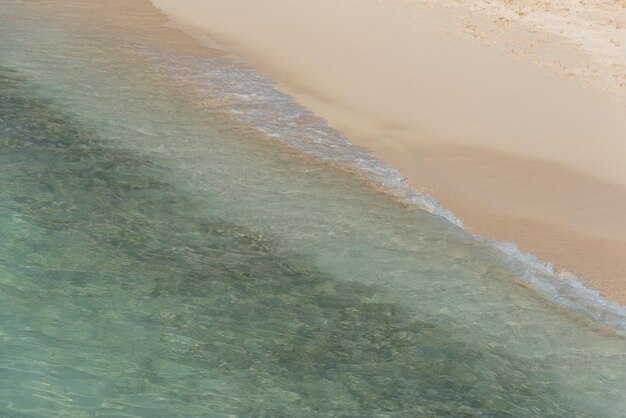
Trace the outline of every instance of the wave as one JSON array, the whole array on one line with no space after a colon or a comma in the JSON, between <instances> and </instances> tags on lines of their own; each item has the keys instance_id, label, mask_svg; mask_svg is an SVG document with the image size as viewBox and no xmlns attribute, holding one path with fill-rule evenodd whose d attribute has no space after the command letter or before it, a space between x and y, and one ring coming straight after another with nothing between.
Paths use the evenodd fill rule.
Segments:
<instances>
[{"instance_id":1,"label":"wave","mask_svg":"<svg viewBox=\"0 0 626 418\"><path fill-rule=\"evenodd\" d=\"M237 124L251 129L270 141L280 142L307 154L357 173L374 186L410 205L443 218L458 228L463 229L463 222L449 210L442 206L435 197L413 189L399 170L389 167L362 148L356 146L344 135L331 128L325 120L304 107L293 97L279 91L274 83L234 56L220 52L214 56L164 55L153 49L145 49L140 52L149 57L164 76L174 81L184 94L197 101L206 112L225 115ZM490 240L479 235L466 233L475 240L498 251L503 264L516 273L521 282L531 286L543 297L593 320L626 334L626 308L603 297L599 291L589 286L585 279L570 272L556 270L551 263L542 261L538 257L520 250L514 243Z\"/></svg>"}]
</instances>

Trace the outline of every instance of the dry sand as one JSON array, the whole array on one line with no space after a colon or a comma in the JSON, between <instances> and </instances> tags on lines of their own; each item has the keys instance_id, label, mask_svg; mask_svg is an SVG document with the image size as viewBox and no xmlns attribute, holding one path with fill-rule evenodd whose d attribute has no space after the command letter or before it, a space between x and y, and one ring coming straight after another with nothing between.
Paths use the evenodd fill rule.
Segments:
<instances>
[{"instance_id":1,"label":"dry sand","mask_svg":"<svg viewBox=\"0 0 626 418\"><path fill-rule=\"evenodd\" d=\"M540 3L555 6L516 11L516 1L470 2L451 0L443 8L424 1L378 0L154 0L155 4L193 33L202 33L241 56L316 113L326 118L331 126L347 134L354 143L368 147L379 158L402 171L412 185L435 196L464 221L469 231L494 239L511 241L561 268L581 274L613 300L626 304L626 88L623 83L626 66L620 61L626 11L619 1L596 2L598 14L565 12L561 0Z\"/></svg>"}]
</instances>

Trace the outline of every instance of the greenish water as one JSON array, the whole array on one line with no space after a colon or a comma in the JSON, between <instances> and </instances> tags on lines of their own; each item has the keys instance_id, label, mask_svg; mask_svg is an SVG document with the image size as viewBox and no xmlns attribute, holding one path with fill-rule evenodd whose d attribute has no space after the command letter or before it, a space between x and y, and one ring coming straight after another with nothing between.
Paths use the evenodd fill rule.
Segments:
<instances>
[{"instance_id":1,"label":"greenish water","mask_svg":"<svg viewBox=\"0 0 626 418\"><path fill-rule=\"evenodd\" d=\"M0 417L105 417L334 416L357 417L503 416L626 417L626 341L615 331L548 299L525 283L526 267L507 261L498 249L470 237L444 219L391 199L344 170L288 147L266 141L246 127L226 121L222 112L235 107L232 84L251 76L223 55L216 58L196 46L161 36L163 20L147 3L114 1L99 5L78 1L44 2L0 0L0 279ZM282 114L298 108L282 108L272 95L245 99L248 116L268 107ZM251 94L267 88L257 82L246 85ZM219 76L208 93L198 87ZM297 135L306 120L284 135Z\"/></svg>"}]
</instances>

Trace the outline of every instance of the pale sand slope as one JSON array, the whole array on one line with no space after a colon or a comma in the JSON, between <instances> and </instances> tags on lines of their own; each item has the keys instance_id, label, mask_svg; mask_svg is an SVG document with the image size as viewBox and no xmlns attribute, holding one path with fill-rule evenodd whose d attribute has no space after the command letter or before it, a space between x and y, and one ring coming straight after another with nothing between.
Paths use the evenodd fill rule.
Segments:
<instances>
[{"instance_id":1,"label":"pale sand slope","mask_svg":"<svg viewBox=\"0 0 626 418\"><path fill-rule=\"evenodd\" d=\"M626 96L623 86L612 84L609 94L601 89L603 83L587 83L583 73L573 79L556 76L535 57L564 55L582 68L595 65L601 55L608 79L619 80L620 63L611 61L601 52L596 56L558 36L511 25L490 39L474 38L483 24L480 16L456 12L454 8L426 7L419 1L327 0L154 0L155 4L193 33L200 31L235 52L278 83L280 89L297 97L301 102L391 166L399 168L416 188L432 194L465 221L468 230L492 238L517 242L522 249L554 262L558 267L581 274L612 299L626 304ZM536 40L541 44L533 60L511 54L512 41L527 47ZM483 26L489 28L494 19L489 15Z\"/></svg>"}]
</instances>

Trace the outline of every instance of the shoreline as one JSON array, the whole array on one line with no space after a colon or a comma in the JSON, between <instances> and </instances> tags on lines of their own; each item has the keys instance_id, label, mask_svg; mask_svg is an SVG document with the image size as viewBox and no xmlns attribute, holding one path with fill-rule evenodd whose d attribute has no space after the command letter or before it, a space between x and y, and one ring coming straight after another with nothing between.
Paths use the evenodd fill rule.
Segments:
<instances>
[{"instance_id":1,"label":"shoreline","mask_svg":"<svg viewBox=\"0 0 626 418\"><path fill-rule=\"evenodd\" d=\"M245 59L278 84L278 89L297 98L303 105L329 121L330 126L347 135L355 145L365 147L385 163L400 170L415 189L431 195L465 222L466 230L494 240L515 242L522 250L554 263L556 268L579 274L611 300L626 305L626 225L626 179L619 166L621 132L626 136L626 123L618 119L626 113L626 103L593 90L584 90L571 80L549 74L533 64L505 54L500 47L479 45L445 34L437 34L430 25L441 18L442 9L428 16L429 27L401 26L387 35L399 43L389 56L381 56L381 47L363 31L378 23L365 19L379 16L383 6L364 3L355 20L369 26L353 25L349 34L332 31L346 20L345 10L334 10L332 17L324 7L303 3L307 13L276 1L252 17L242 12L253 6L245 0L227 4L217 1L210 19L203 9L195 10L203 26L184 13L193 1L177 8L163 0L156 0L155 4L178 23L194 29L189 33L212 48L211 39ZM406 46L406 35L419 33L433 38L421 41L423 57L434 60L430 65L417 64L408 57L392 56ZM306 16L312 24L331 20L326 36L307 26L302 29L299 17ZM408 69L422 69L426 78L439 84L431 89L423 82L407 86L413 79ZM460 59L470 68L468 77L450 67ZM315 56L336 65L327 71L308 59ZM457 106L450 102L460 95L462 99L486 97L487 105L471 99ZM404 60L406 65L396 81L387 76ZM424 91L426 98L418 99L401 93L404 86L409 92ZM370 105L380 92L376 85L392 91L379 96L382 106ZM380 19L386 25L399 17L392 12ZM263 26L277 21L288 23L275 30ZM606 133L609 138L591 142L592 134ZM311 49L299 54L296 49L305 40ZM373 67L371 73L359 74L358 65ZM280 37L291 31L297 36L281 41ZM354 56L345 59L338 55L353 50ZM566 147L580 148L561 156ZM418 112L405 111L414 102ZM475 65L474 56L488 60ZM555 144L545 140L559 134ZM371 89L365 88L367 81L377 84ZM510 125L518 119L526 119L523 124ZM328 42L338 35L336 46ZM512 81L519 81L518 86L506 86ZM265 33L260 41L253 34ZM453 87L440 85L449 80ZM419 124L413 119L421 112ZM529 140L533 133L541 137ZM350 83L350 72L356 75Z\"/></svg>"},{"instance_id":2,"label":"shoreline","mask_svg":"<svg viewBox=\"0 0 626 418\"><path fill-rule=\"evenodd\" d=\"M552 263L557 270L565 270L585 279L588 283L613 301L626 306L626 258L626 243L623 223L617 222L626 210L626 195L620 187L588 177L548 162L509 156L482 149L433 146L416 144L399 152L380 150L374 154L393 167L400 166L410 185L436 197L440 204L462 220L466 231L490 239L515 243L522 252L533 254L543 261ZM605 216L598 219L597 202L605 202ZM575 202L578 207L573 211L570 202ZM412 158L413 164L407 164L407 158ZM536 187L539 182L544 187Z\"/></svg>"}]
</instances>

